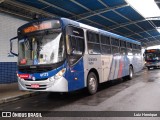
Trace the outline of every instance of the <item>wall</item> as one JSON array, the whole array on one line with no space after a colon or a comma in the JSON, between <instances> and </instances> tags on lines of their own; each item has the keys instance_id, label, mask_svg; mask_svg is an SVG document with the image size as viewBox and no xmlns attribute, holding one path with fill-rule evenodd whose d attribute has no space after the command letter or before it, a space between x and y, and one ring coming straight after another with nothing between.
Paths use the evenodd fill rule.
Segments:
<instances>
[{"instance_id":1,"label":"wall","mask_svg":"<svg viewBox=\"0 0 160 120\"><path fill-rule=\"evenodd\" d=\"M17 68L17 57L10 54L10 44L9 40L14 37L17 36L17 28L26 23L28 22L10 15L2 13L0 13L0 84L9 83L17 82L16 72ZM15 46L14 45L15 50L13 51L17 51L17 46L18 45L14 44Z\"/></svg>"}]
</instances>

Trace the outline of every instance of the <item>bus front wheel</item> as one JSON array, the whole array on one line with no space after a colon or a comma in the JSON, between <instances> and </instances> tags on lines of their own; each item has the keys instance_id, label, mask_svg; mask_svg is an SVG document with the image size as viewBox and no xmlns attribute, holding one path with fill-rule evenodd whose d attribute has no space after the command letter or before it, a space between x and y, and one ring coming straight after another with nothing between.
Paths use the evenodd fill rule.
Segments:
<instances>
[{"instance_id":1,"label":"bus front wheel","mask_svg":"<svg viewBox=\"0 0 160 120\"><path fill-rule=\"evenodd\" d=\"M87 85L88 93L92 95L96 93L98 88L98 82L97 77L94 72L90 72L87 78Z\"/></svg>"},{"instance_id":2,"label":"bus front wheel","mask_svg":"<svg viewBox=\"0 0 160 120\"><path fill-rule=\"evenodd\" d=\"M150 70L150 67L147 67L148 70Z\"/></svg>"}]
</instances>

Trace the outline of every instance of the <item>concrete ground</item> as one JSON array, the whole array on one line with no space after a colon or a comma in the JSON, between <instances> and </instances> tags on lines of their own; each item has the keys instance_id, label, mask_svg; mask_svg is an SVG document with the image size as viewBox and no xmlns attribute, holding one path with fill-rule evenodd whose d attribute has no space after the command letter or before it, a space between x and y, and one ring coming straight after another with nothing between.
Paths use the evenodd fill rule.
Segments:
<instances>
[{"instance_id":1,"label":"concrete ground","mask_svg":"<svg viewBox=\"0 0 160 120\"><path fill-rule=\"evenodd\" d=\"M0 84L0 104L2 104L8 102L14 101L28 97L32 96L36 94L37 94L39 93L24 91L20 91L18 88L18 84L16 83L12 83L8 84Z\"/></svg>"},{"instance_id":2,"label":"concrete ground","mask_svg":"<svg viewBox=\"0 0 160 120\"><path fill-rule=\"evenodd\" d=\"M47 94L49 93L40 94L36 96L12 102L13 103L6 103L0 106L0 111L23 111L38 112L47 111L41 119L49 120L50 119L74 120L79 119L81 120L86 119L90 120L95 119L95 120L99 119L116 120L134 120L132 119L141 120L148 120L152 119L159 120L160 114L160 69L155 69L149 71L145 69L145 70L135 74L134 79L130 80L124 80L126 81L119 80L112 82L107 82L100 85L99 90L95 95L90 96L87 94L85 89L63 95L59 95L58 93ZM130 114L125 116L119 117L117 115L120 111L123 114L128 114L129 111L135 111L135 113L142 112L146 112L157 113L159 117L154 117L156 118L151 117L147 118L148 117L136 117ZM101 117L107 114L102 112L102 116L98 115L97 117L83 117L82 113L86 114L87 112L92 116L96 116L98 113L98 111L107 111L112 112L118 117ZM74 111L83 111L79 115L79 117L72 117L77 113ZM65 111L71 111L69 117L65 117ZM54 111L60 111L59 116L55 117ZM113 112L117 110L119 112ZM43 117L47 115L49 117ZM90 113L92 111L96 112ZM28 119L27 117L23 119ZM31 119L33 118L28 118Z\"/></svg>"}]
</instances>

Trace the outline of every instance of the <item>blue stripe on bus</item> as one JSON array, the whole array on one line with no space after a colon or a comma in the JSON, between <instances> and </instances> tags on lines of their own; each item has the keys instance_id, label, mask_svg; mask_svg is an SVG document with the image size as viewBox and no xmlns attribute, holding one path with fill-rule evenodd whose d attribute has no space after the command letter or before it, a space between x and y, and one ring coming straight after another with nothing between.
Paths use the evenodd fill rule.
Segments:
<instances>
[{"instance_id":1,"label":"blue stripe on bus","mask_svg":"<svg viewBox=\"0 0 160 120\"><path fill-rule=\"evenodd\" d=\"M109 80L112 80L118 78L123 77L129 74L129 69L130 61L128 57L127 56L127 55L123 56L113 56L110 69L109 76ZM122 65L122 66L119 65L123 64ZM119 57L121 58L118 58Z\"/></svg>"},{"instance_id":2,"label":"blue stripe on bus","mask_svg":"<svg viewBox=\"0 0 160 120\"><path fill-rule=\"evenodd\" d=\"M83 58L81 58L76 64L71 67L67 66L66 68L67 68L65 76L66 80L67 78L68 84L68 91L71 91L80 89L85 87L84 80L84 71Z\"/></svg>"}]
</instances>

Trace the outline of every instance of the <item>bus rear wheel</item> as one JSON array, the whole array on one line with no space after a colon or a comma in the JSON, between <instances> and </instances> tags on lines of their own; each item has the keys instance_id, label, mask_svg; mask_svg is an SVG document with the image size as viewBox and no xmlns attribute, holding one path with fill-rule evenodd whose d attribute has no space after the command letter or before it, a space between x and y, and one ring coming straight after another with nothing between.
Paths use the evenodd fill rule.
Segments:
<instances>
[{"instance_id":1,"label":"bus rear wheel","mask_svg":"<svg viewBox=\"0 0 160 120\"><path fill-rule=\"evenodd\" d=\"M94 72L90 72L87 78L87 85L88 93L91 95L95 94L97 92L98 86L98 82L97 77Z\"/></svg>"},{"instance_id":2,"label":"bus rear wheel","mask_svg":"<svg viewBox=\"0 0 160 120\"><path fill-rule=\"evenodd\" d=\"M133 79L133 67L131 66L129 66L129 75L127 77L129 80Z\"/></svg>"}]
</instances>

